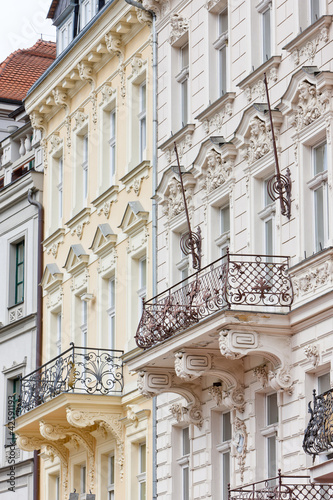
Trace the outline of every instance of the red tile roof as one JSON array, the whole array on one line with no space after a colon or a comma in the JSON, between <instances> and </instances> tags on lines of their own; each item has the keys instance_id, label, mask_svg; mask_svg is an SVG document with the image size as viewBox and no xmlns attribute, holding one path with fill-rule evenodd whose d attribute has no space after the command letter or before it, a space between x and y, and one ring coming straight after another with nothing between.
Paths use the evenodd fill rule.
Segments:
<instances>
[{"instance_id":1,"label":"red tile roof","mask_svg":"<svg viewBox=\"0 0 333 500\"><path fill-rule=\"evenodd\" d=\"M8 99L16 101L22 101L25 97L29 89L51 64L56 59L56 45L54 42L39 40L31 48L18 50L9 55L0 65L0 99Z\"/></svg>"}]
</instances>

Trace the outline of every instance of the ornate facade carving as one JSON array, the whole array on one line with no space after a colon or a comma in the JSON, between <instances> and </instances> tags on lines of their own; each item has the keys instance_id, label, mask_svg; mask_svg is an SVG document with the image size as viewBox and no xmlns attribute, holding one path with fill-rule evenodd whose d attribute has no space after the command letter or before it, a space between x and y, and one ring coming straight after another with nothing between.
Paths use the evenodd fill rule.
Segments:
<instances>
[{"instance_id":1,"label":"ornate facade carving","mask_svg":"<svg viewBox=\"0 0 333 500\"><path fill-rule=\"evenodd\" d=\"M50 148L49 153L51 154L58 150L61 146L63 141L62 138L61 140L58 133L55 133L50 137L49 142L51 147Z\"/></svg>"},{"instance_id":2,"label":"ornate facade carving","mask_svg":"<svg viewBox=\"0 0 333 500\"><path fill-rule=\"evenodd\" d=\"M163 16L169 11L170 7L170 0L143 0L142 3L143 7L155 13L157 17Z\"/></svg>"},{"instance_id":3,"label":"ornate facade carving","mask_svg":"<svg viewBox=\"0 0 333 500\"><path fill-rule=\"evenodd\" d=\"M110 32L105 35L105 37L106 47L111 55L116 55L121 62L124 58L124 47L123 45L121 36L117 34Z\"/></svg>"},{"instance_id":4,"label":"ornate facade carving","mask_svg":"<svg viewBox=\"0 0 333 500\"><path fill-rule=\"evenodd\" d=\"M116 89L111 86L113 85L109 82L106 82L101 89L102 98L101 102L102 106L103 104L107 104L112 98L115 94L116 93Z\"/></svg>"},{"instance_id":5,"label":"ornate facade carving","mask_svg":"<svg viewBox=\"0 0 333 500\"><path fill-rule=\"evenodd\" d=\"M136 7L135 6L136 15L138 20L140 24L145 24L149 26L150 27L152 23L152 16L146 11L140 8Z\"/></svg>"},{"instance_id":6,"label":"ornate facade carving","mask_svg":"<svg viewBox=\"0 0 333 500\"><path fill-rule=\"evenodd\" d=\"M266 123L257 117L254 117L250 124L250 139L245 158L250 164L261 158L266 154L272 150L271 137L271 133L270 126L265 124Z\"/></svg>"},{"instance_id":7,"label":"ornate facade carving","mask_svg":"<svg viewBox=\"0 0 333 500\"><path fill-rule=\"evenodd\" d=\"M41 114L34 111L29 117L31 121L31 124L34 129L40 130L42 131L42 135L45 131L45 127L44 116Z\"/></svg>"},{"instance_id":8,"label":"ornate facade carving","mask_svg":"<svg viewBox=\"0 0 333 500\"><path fill-rule=\"evenodd\" d=\"M260 78L251 86L245 87L245 92L248 102L255 99L261 102L266 102L266 92L264 82L264 80ZM278 74L277 67L273 66L267 73L267 81L269 85L276 83L278 79Z\"/></svg>"},{"instance_id":9,"label":"ornate facade carving","mask_svg":"<svg viewBox=\"0 0 333 500\"><path fill-rule=\"evenodd\" d=\"M40 428L40 432L42 436L43 437L48 440L55 441L62 440L66 439L69 428L66 428L62 426L58 425L53 425L42 420L39 422Z\"/></svg>"},{"instance_id":10,"label":"ornate facade carving","mask_svg":"<svg viewBox=\"0 0 333 500\"><path fill-rule=\"evenodd\" d=\"M78 109L73 116L75 121L75 125L73 129L74 131L83 127L89 118L87 114L84 113L84 108L78 108Z\"/></svg>"},{"instance_id":11,"label":"ornate facade carving","mask_svg":"<svg viewBox=\"0 0 333 500\"><path fill-rule=\"evenodd\" d=\"M235 448L236 455L237 461L240 471L241 482L245 481L244 480L244 475L247 450L247 437L248 435L245 422L240 419L236 417L233 424L234 429L233 436L233 444Z\"/></svg>"},{"instance_id":12,"label":"ornate facade carving","mask_svg":"<svg viewBox=\"0 0 333 500\"><path fill-rule=\"evenodd\" d=\"M261 365L255 368L254 367L253 373L259 382L262 388L265 388L268 384L268 369L266 365Z\"/></svg>"},{"instance_id":13,"label":"ornate facade carving","mask_svg":"<svg viewBox=\"0 0 333 500\"><path fill-rule=\"evenodd\" d=\"M217 5L220 1L221 0L206 0L205 4L205 8L209 11Z\"/></svg>"},{"instance_id":14,"label":"ornate facade carving","mask_svg":"<svg viewBox=\"0 0 333 500\"><path fill-rule=\"evenodd\" d=\"M233 410L237 410L243 413L245 409L245 397L244 386L240 385L228 391L225 391L223 395L223 401L225 405L229 408Z\"/></svg>"},{"instance_id":15,"label":"ornate facade carving","mask_svg":"<svg viewBox=\"0 0 333 500\"><path fill-rule=\"evenodd\" d=\"M310 293L314 293L319 289L328 285L332 282L331 271L331 260L327 260L310 268L308 267L306 268L304 273L293 277L293 284L295 297L301 297Z\"/></svg>"},{"instance_id":16,"label":"ornate facade carving","mask_svg":"<svg viewBox=\"0 0 333 500\"><path fill-rule=\"evenodd\" d=\"M144 62L142 58L141 54L137 54L133 56L131 60L131 68L132 66L131 76L134 76L138 75L142 67Z\"/></svg>"},{"instance_id":17,"label":"ornate facade carving","mask_svg":"<svg viewBox=\"0 0 333 500\"><path fill-rule=\"evenodd\" d=\"M171 30L168 41L172 45L179 40L179 38L185 34L188 31L189 27L188 21L181 15L176 13L170 17Z\"/></svg>"},{"instance_id":18,"label":"ornate facade carving","mask_svg":"<svg viewBox=\"0 0 333 500\"><path fill-rule=\"evenodd\" d=\"M291 371L290 366L285 366L275 371L269 371L268 375L271 387L277 391L282 390L288 394L291 395L293 391L293 384L290 371Z\"/></svg>"},{"instance_id":19,"label":"ornate facade carving","mask_svg":"<svg viewBox=\"0 0 333 500\"><path fill-rule=\"evenodd\" d=\"M318 366L319 362L320 355L318 346L316 344L313 344L306 346L304 349L305 356L310 360L314 368Z\"/></svg>"},{"instance_id":20,"label":"ornate facade carving","mask_svg":"<svg viewBox=\"0 0 333 500\"><path fill-rule=\"evenodd\" d=\"M323 26L316 37L312 40L308 41L304 46L300 48L296 48L292 51L292 55L294 62L295 67L299 65L302 60L307 59L310 65L314 64L314 59L320 42L327 43L329 38L329 30L328 26Z\"/></svg>"},{"instance_id":21,"label":"ornate facade carving","mask_svg":"<svg viewBox=\"0 0 333 500\"><path fill-rule=\"evenodd\" d=\"M71 142L71 117L69 116L67 116L64 123L65 123L66 129L66 143L68 150L68 154L70 154Z\"/></svg>"},{"instance_id":22,"label":"ornate facade carving","mask_svg":"<svg viewBox=\"0 0 333 500\"><path fill-rule=\"evenodd\" d=\"M97 93L98 92L95 91L91 92L92 113L92 120L94 128L96 128L98 119L97 108Z\"/></svg>"},{"instance_id":23,"label":"ornate facade carving","mask_svg":"<svg viewBox=\"0 0 333 500\"><path fill-rule=\"evenodd\" d=\"M232 349L230 343L230 332L226 330L227 331L223 330L220 332L219 339L219 346L221 354L228 359L238 359L242 357L242 354L233 350Z\"/></svg>"},{"instance_id":24,"label":"ornate facade carving","mask_svg":"<svg viewBox=\"0 0 333 500\"><path fill-rule=\"evenodd\" d=\"M196 425L200 430L203 424L203 419L201 407L199 405L193 406L192 405L184 406L180 403L176 403L170 406L170 411L172 415L177 421L179 423L183 423L192 424Z\"/></svg>"},{"instance_id":25,"label":"ornate facade carving","mask_svg":"<svg viewBox=\"0 0 333 500\"><path fill-rule=\"evenodd\" d=\"M224 392L222 388L222 384L220 385L214 385L209 388L208 393L210 394L214 401L217 406L221 406L222 405L223 397Z\"/></svg>"},{"instance_id":26,"label":"ornate facade carving","mask_svg":"<svg viewBox=\"0 0 333 500\"><path fill-rule=\"evenodd\" d=\"M328 91L322 91L317 90L316 86L306 81L302 81L298 86L298 102L296 114L292 123L298 132L318 118L328 109L330 95L329 97Z\"/></svg>"},{"instance_id":27,"label":"ornate facade carving","mask_svg":"<svg viewBox=\"0 0 333 500\"><path fill-rule=\"evenodd\" d=\"M169 220L176 216L184 211L184 204L183 195L180 182L176 178L172 178L169 183L168 189L163 203L163 207L164 213L168 218ZM193 185L189 185L185 187L185 192L187 204L190 211L193 207L193 193L194 189Z\"/></svg>"},{"instance_id":28,"label":"ornate facade carving","mask_svg":"<svg viewBox=\"0 0 333 500\"><path fill-rule=\"evenodd\" d=\"M206 157L207 161L207 169L204 175L204 182L203 186L207 194L224 184L230 177L232 170L233 164L231 160L223 160L221 154L218 153L213 149L208 152Z\"/></svg>"},{"instance_id":29,"label":"ornate facade carving","mask_svg":"<svg viewBox=\"0 0 333 500\"><path fill-rule=\"evenodd\" d=\"M229 103L226 103L222 110L217 113L216 113L210 118L204 119L203 124L204 130L206 134L209 134L211 131L216 130L221 130L222 126L224 123L225 119L227 119L231 117L233 112L233 106L232 102L227 102Z\"/></svg>"},{"instance_id":30,"label":"ornate facade carving","mask_svg":"<svg viewBox=\"0 0 333 500\"><path fill-rule=\"evenodd\" d=\"M67 92L59 88L57 88L52 91L52 92L55 104L63 107L68 108Z\"/></svg>"},{"instance_id":31,"label":"ornate facade carving","mask_svg":"<svg viewBox=\"0 0 333 500\"><path fill-rule=\"evenodd\" d=\"M199 377L203 375L206 371L210 369L211 364L210 355L200 355L181 352L175 352L175 371L178 377L186 381L190 381Z\"/></svg>"},{"instance_id":32,"label":"ornate facade carving","mask_svg":"<svg viewBox=\"0 0 333 500\"><path fill-rule=\"evenodd\" d=\"M81 80L87 81L90 83L94 83L94 78L93 67L85 61L80 61L77 66L79 74Z\"/></svg>"}]
</instances>

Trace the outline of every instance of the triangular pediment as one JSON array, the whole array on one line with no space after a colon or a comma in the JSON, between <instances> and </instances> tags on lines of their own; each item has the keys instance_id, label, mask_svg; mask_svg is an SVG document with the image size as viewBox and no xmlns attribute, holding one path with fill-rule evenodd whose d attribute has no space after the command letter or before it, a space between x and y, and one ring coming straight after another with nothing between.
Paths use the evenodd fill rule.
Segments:
<instances>
[{"instance_id":1,"label":"triangular pediment","mask_svg":"<svg viewBox=\"0 0 333 500\"><path fill-rule=\"evenodd\" d=\"M68 273L72 274L76 274L80 272L87 266L89 259L89 255L85 253L85 252L81 244L75 244L70 247L64 267Z\"/></svg>"},{"instance_id":2,"label":"triangular pediment","mask_svg":"<svg viewBox=\"0 0 333 500\"><path fill-rule=\"evenodd\" d=\"M44 291L49 291L60 286L63 281L63 273L59 270L57 265L55 264L47 264L45 268L41 282L41 285Z\"/></svg>"},{"instance_id":3,"label":"triangular pediment","mask_svg":"<svg viewBox=\"0 0 333 500\"><path fill-rule=\"evenodd\" d=\"M90 248L94 253L98 255L103 253L115 245L117 240L117 236L112 230L109 224L105 223L98 226L94 236L92 244Z\"/></svg>"},{"instance_id":4,"label":"triangular pediment","mask_svg":"<svg viewBox=\"0 0 333 500\"><path fill-rule=\"evenodd\" d=\"M135 201L133 202L129 202L126 208L120 225L119 226L122 230L124 232L128 234L132 234L140 229L147 223L149 216L149 212L145 211L140 202Z\"/></svg>"}]
</instances>

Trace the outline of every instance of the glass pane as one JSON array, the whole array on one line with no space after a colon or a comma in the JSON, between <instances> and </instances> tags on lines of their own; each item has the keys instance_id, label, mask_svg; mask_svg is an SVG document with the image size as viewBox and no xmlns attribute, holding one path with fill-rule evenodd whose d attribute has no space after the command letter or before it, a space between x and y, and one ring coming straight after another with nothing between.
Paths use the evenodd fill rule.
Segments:
<instances>
[{"instance_id":1,"label":"glass pane","mask_svg":"<svg viewBox=\"0 0 333 500\"><path fill-rule=\"evenodd\" d=\"M222 489L222 496L223 500L227 500L228 498L228 485L230 482L230 454L225 452L222 456L222 476L223 480Z\"/></svg>"},{"instance_id":2,"label":"glass pane","mask_svg":"<svg viewBox=\"0 0 333 500\"><path fill-rule=\"evenodd\" d=\"M140 444L140 473L146 472L146 444L142 444L141 446Z\"/></svg>"},{"instance_id":3,"label":"glass pane","mask_svg":"<svg viewBox=\"0 0 333 500\"><path fill-rule=\"evenodd\" d=\"M278 414L277 397L277 393L273 393L275 394L268 395L266 398L267 412L267 425L270 425L278 422Z\"/></svg>"},{"instance_id":4,"label":"glass pane","mask_svg":"<svg viewBox=\"0 0 333 500\"><path fill-rule=\"evenodd\" d=\"M110 138L114 138L115 136L115 113L114 111L110 113Z\"/></svg>"},{"instance_id":5,"label":"glass pane","mask_svg":"<svg viewBox=\"0 0 333 500\"><path fill-rule=\"evenodd\" d=\"M266 221L265 222L265 254L268 255L272 255L273 253L273 221L274 220L270 219Z\"/></svg>"},{"instance_id":6,"label":"glass pane","mask_svg":"<svg viewBox=\"0 0 333 500\"><path fill-rule=\"evenodd\" d=\"M324 221L324 195L323 190L324 192L323 186L322 186L314 191L315 213L315 250L318 251L325 247Z\"/></svg>"},{"instance_id":7,"label":"glass pane","mask_svg":"<svg viewBox=\"0 0 333 500\"><path fill-rule=\"evenodd\" d=\"M146 260L145 258L141 260L140 261L139 265L140 267L140 288L144 288L146 285Z\"/></svg>"},{"instance_id":8,"label":"glass pane","mask_svg":"<svg viewBox=\"0 0 333 500\"><path fill-rule=\"evenodd\" d=\"M181 48L181 70L189 65L189 48L188 43Z\"/></svg>"},{"instance_id":9,"label":"glass pane","mask_svg":"<svg viewBox=\"0 0 333 500\"><path fill-rule=\"evenodd\" d=\"M140 500L146 500L146 482L141 482L140 485Z\"/></svg>"},{"instance_id":10,"label":"glass pane","mask_svg":"<svg viewBox=\"0 0 333 500\"><path fill-rule=\"evenodd\" d=\"M22 283L17 286L16 295L16 303L23 302L24 297L23 292L23 283Z\"/></svg>"},{"instance_id":11,"label":"glass pane","mask_svg":"<svg viewBox=\"0 0 333 500\"><path fill-rule=\"evenodd\" d=\"M18 283L22 283L23 281L24 272L24 268L23 264L19 264L17 268L17 281Z\"/></svg>"},{"instance_id":12,"label":"glass pane","mask_svg":"<svg viewBox=\"0 0 333 500\"><path fill-rule=\"evenodd\" d=\"M187 124L188 120L188 83L187 79L181 84L182 100L182 125L184 126Z\"/></svg>"},{"instance_id":13,"label":"glass pane","mask_svg":"<svg viewBox=\"0 0 333 500\"><path fill-rule=\"evenodd\" d=\"M220 95L223 95L226 91L226 85L227 87L226 81L227 63L226 58L227 60L227 51L226 46L224 46L219 50L220 68Z\"/></svg>"},{"instance_id":14,"label":"glass pane","mask_svg":"<svg viewBox=\"0 0 333 500\"><path fill-rule=\"evenodd\" d=\"M109 457L109 484L114 484L114 457L113 455Z\"/></svg>"},{"instance_id":15,"label":"glass pane","mask_svg":"<svg viewBox=\"0 0 333 500\"><path fill-rule=\"evenodd\" d=\"M316 175L321 172L327 170L326 153L326 143L323 144L315 148L314 149L314 175Z\"/></svg>"},{"instance_id":16,"label":"glass pane","mask_svg":"<svg viewBox=\"0 0 333 500\"><path fill-rule=\"evenodd\" d=\"M190 446L189 431L189 427L185 427L187 428L182 429L182 436L183 452L183 456L188 455L190 452Z\"/></svg>"},{"instance_id":17,"label":"glass pane","mask_svg":"<svg viewBox=\"0 0 333 500\"><path fill-rule=\"evenodd\" d=\"M311 0L311 23L315 22L320 16L320 0Z\"/></svg>"},{"instance_id":18,"label":"glass pane","mask_svg":"<svg viewBox=\"0 0 333 500\"><path fill-rule=\"evenodd\" d=\"M141 85L140 90L140 112L142 112L146 110L146 85L145 83Z\"/></svg>"},{"instance_id":19,"label":"glass pane","mask_svg":"<svg viewBox=\"0 0 333 500\"><path fill-rule=\"evenodd\" d=\"M230 230L230 209L229 205L221 209L220 213L221 221L221 234L222 234Z\"/></svg>"},{"instance_id":20,"label":"glass pane","mask_svg":"<svg viewBox=\"0 0 333 500\"><path fill-rule=\"evenodd\" d=\"M182 470L183 488L183 496L182 500L189 500L189 469L188 467L184 467Z\"/></svg>"},{"instance_id":21,"label":"glass pane","mask_svg":"<svg viewBox=\"0 0 333 500\"><path fill-rule=\"evenodd\" d=\"M18 264L23 262L24 258L24 242L22 242L17 245L17 262Z\"/></svg>"},{"instance_id":22,"label":"glass pane","mask_svg":"<svg viewBox=\"0 0 333 500\"><path fill-rule=\"evenodd\" d=\"M318 394L321 394L329 390L330 390L330 374L328 373L318 377Z\"/></svg>"},{"instance_id":23,"label":"glass pane","mask_svg":"<svg viewBox=\"0 0 333 500\"><path fill-rule=\"evenodd\" d=\"M263 60L264 62L270 58L271 56L271 38L270 17L270 9L269 9L263 13Z\"/></svg>"},{"instance_id":24,"label":"glass pane","mask_svg":"<svg viewBox=\"0 0 333 500\"><path fill-rule=\"evenodd\" d=\"M276 449L276 436L272 436L268 438L267 439L267 448L268 470L268 478L276 476L277 472Z\"/></svg>"},{"instance_id":25,"label":"glass pane","mask_svg":"<svg viewBox=\"0 0 333 500\"><path fill-rule=\"evenodd\" d=\"M231 440L232 436L232 431L230 417L230 412L226 413L225 412L222 416L222 440L223 442Z\"/></svg>"},{"instance_id":26,"label":"glass pane","mask_svg":"<svg viewBox=\"0 0 333 500\"><path fill-rule=\"evenodd\" d=\"M219 14L219 20L218 18L219 24L219 35L228 31L228 11L227 9L225 10Z\"/></svg>"}]
</instances>

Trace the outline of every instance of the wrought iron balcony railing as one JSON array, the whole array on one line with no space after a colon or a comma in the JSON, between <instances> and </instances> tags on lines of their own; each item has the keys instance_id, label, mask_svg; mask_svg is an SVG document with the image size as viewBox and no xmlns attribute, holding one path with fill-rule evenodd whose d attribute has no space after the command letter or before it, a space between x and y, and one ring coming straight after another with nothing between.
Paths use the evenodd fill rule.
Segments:
<instances>
[{"instance_id":1,"label":"wrought iron balcony railing","mask_svg":"<svg viewBox=\"0 0 333 500\"><path fill-rule=\"evenodd\" d=\"M307 476L283 476L279 470L278 476L267 480L254 483L230 490L229 491L229 500L317 500L330 500L333 496L333 485L329 484L320 484L310 483L310 478Z\"/></svg>"},{"instance_id":2,"label":"wrought iron balcony railing","mask_svg":"<svg viewBox=\"0 0 333 500\"><path fill-rule=\"evenodd\" d=\"M242 306L243 309L250 306L259 306L290 307L293 301L293 292L291 280L288 273L288 257L255 255L228 254L217 260L186 279L180 282L144 303L142 316L135 337L138 347L145 349L173 336L178 332L223 309L229 309L233 306Z\"/></svg>"},{"instance_id":3,"label":"wrought iron balcony railing","mask_svg":"<svg viewBox=\"0 0 333 500\"><path fill-rule=\"evenodd\" d=\"M109 395L123 392L123 363L121 357L124 351L100 349L84 347L76 347L72 342L70 348L21 379L20 395L17 413L23 414L53 398L64 392Z\"/></svg>"},{"instance_id":4,"label":"wrought iron balcony railing","mask_svg":"<svg viewBox=\"0 0 333 500\"><path fill-rule=\"evenodd\" d=\"M313 410L311 407L311 401L309 404L309 412L311 415L310 420L304 434L303 448L306 453L314 456L322 452L329 451L333 452L333 389L330 390L316 396L316 390L313 391Z\"/></svg>"}]
</instances>

